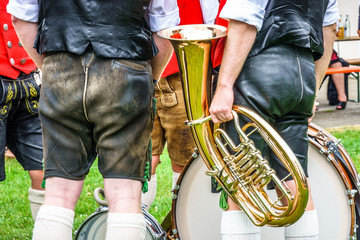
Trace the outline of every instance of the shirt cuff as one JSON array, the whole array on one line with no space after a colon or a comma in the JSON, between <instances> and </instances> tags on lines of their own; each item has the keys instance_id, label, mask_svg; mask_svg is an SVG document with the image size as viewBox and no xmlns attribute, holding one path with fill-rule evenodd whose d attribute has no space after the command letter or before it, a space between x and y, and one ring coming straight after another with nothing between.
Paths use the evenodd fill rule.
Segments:
<instances>
[{"instance_id":1,"label":"shirt cuff","mask_svg":"<svg viewBox=\"0 0 360 240\"><path fill-rule=\"evenodd\" d=\"M7 6L7 12L15 17L24 21L34 22L38 22L38 5L36 4L19 4L15 1L10 1L8 5Z\"/></svg>"},{"instance_id":2,"label":"shirt cuff","mask_svg":"<svg viewBox=\"0 0 360 240\"><path fill-rule=\"evenodd\" d=\"M328 6L324 17L323 26L328 26L338 22L339 18L340 18L338 9L337 2L335 1L329 1L329 5Z\"/></svg>"},{"instance_id":3,"label":"shirt cuff","mask_svg":"<svg viewBox=\"0 0 360 240\"><path fill-rule=\"evenodd\" d=\"M170 12L168 12L165 14L154 14L150 12L149 15L150 28L152 32L157 32L166 28L176 26L180 24L179 11L177 7L176 9Z\"/></svg>"},{"instance_id":4,"label":"shirt cuff","mask_svg":"<svg viewBox=\"0 0 360 240\"><path fill-rule=\"evenodd\" d=\"M254 1L231 0L228 0L224 6L219 16L224 19L228 20L230 19L244 22L248 24L253 25L256 27L259 32L262 26L265 13L265 9L267 1L256 0Z\"/></svg>"}]
</instances>

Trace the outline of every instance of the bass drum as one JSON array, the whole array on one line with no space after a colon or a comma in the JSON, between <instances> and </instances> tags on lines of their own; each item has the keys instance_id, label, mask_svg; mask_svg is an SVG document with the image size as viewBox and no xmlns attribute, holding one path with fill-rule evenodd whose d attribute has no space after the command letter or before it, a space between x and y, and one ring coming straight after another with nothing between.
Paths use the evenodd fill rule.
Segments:
<instances>
[{"instance_id":1,"label":"bass drum","mask_svg":"<svg viewBox=\"0 0 360 240\"><path fill-rule=\"evenodd\" d=\"M355 197L358 198L357 188L358 178L355 167L345 150L341 145L336 146L336 139L328 133L314 124L311 124L308 132L310 142L309 153L309 177L315 206L317 210L319 219L319 240L345 240L354 235L355 218L356 214ZM197 156L189 161L181 175L174 190L174 198L172 202L172 229L167 232L170 239L194 240L221 239L220 230L221 217L222 211L219 206L219 201L220 193L212 193L210 177L206 176L204 172L208 170L201 157ZM262 240L284 239L284 227L265 227L262 227ZM334 156L333 148L336 148L342 157L341 161ZM275 194L269 191L270 195Z\"/></svg>"},{"instance_id":2,"label":"bass drum","mask_svg":"<svg viewBox=\"0 0 360 240\"><path fill-rule=\"evenodd\" d=\"M93 214L88 217L75 233L75 240L104 240L106 232L106 221L107 217L108 207L99 207ZM146 240L166 240L166 233L158 223L153 216L143 209L142 210L146 220Z\"/></svg>"}]
</instances>

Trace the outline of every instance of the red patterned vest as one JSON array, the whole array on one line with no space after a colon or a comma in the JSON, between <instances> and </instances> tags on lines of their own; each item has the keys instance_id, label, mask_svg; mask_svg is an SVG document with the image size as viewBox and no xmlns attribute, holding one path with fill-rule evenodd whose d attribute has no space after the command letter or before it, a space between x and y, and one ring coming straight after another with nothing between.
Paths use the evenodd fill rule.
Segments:
<instances>
[{"instance_id":1,"label":"red patterned vest","mask_svg":"<svg viewBox=\"0 0 360 240\"><path fill-rule=\"evenodd\" d=\"M28 74L37 68L36 66L26 52L18 38L14 28L11 21L11 15L7 13L6 8L7 3L8 5L8 0L0 0L0 76L4 76L12 79L16 79L21 72Z\"/></svg>"},{"instance_id":2,"label":"red patterned vest","mask_svg":"<svg viewBox=\"0 0 360 240\"><path fill-rule=\"evenodd\" d=\"M195 24L203 24L203 17L200 2L199 0L177 0L178 5L179 9L180 21L180 25ZM171 58L162 75L163 79L164 78L172 74L179 72L178 66L175 54L174 52Z\"/></svg>"}]
</instances>

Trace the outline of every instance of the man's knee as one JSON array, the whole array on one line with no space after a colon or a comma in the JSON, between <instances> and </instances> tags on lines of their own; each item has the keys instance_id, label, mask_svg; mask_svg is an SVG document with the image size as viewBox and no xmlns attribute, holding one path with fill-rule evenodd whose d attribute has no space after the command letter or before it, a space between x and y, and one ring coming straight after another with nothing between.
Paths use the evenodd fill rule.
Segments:
<instances>
[{"instance_id":1,"label":"man's knee","mask_svg":"<svg viewBox=\"0 0 360 240\"><path fill-rule=\"evenodd\" d=\"M44 204L47 205L57 206L66 208L74 210L78 199L81 193L84 180L73 180L56 177L46 178L45 196L45 200Z\"/></svg>"}]
</instances>

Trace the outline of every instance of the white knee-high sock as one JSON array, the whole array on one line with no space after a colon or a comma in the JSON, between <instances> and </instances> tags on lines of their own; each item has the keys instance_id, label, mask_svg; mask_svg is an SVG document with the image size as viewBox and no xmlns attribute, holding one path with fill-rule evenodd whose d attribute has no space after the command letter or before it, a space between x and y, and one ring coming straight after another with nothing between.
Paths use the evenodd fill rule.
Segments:
<instances>
[{"instance_id":1,"label":"white knee-high sock","mask_svg":"<svg viewBox=\"0 0 360 240\"><path fill-rule=\"evenodd\" d=\"M173 190L179 178L181 173L175 172L173 170L173 177L172 188Z\"/></svg>"},{"instance_id":2,"label":"white knee-high sock","mask_svg":"<svg viewBox=\"0 0 360 240\"><path fill-rule=\"evenodd\" d=\"M157 188L157 178L156 174L153 175L151 175L151 181L148 182L148 192L144 193L142 193L141 200L141 201L145 206L146 204L145 210L148 212L156 196Z\"/></svg>"},{"instance_id":3,"label":"white knee-high sock","mask_svg":"<svg viewBox=\"0 0 360 240\"><path fill-rule=\"evenodd\" d=\"M143 214L134 214L128 213L130 214L118 213L108 213L107 224L106 240L145 240L145 233L146 227L145 218Z\"/></svg>"},{"instance_id":4,"label":"white knee-high sock","mask_svg":"<svg viewBox=\"0 0 360 240\"><path fill-rule=\"evenodd\" d=\"M41 206L37 216L33 232L33 240L72 240L72 231L74 215L74 211L63 207L51 206L44 205Z\"/></svg>"},{"instance_id":5,"label":"white knee-high sock","mask_svg":"<svg viewBox=\"0 0 360 240\"><path fill-rule=\"evenodd\" d=\"M221 232L222 240L260 240L261 235L260 228L254 225L246 214L242 211L225 211L222 213L221 226Z\"/></svg>"},{"instance_id":6,"label":"white knee-high sock","mask_svg":"<svg viewBox=\"0 0 360 240\"><path fill-rule=\"evenodd\" d=\"M30 205L33 221L35 222L39 209L42 204L44 200L45 195L45 191L43 190L37 190L30 188L29 189L29 197Z\"/></svg>"},{"instance_id":7,"label":"white knee-high sock","mask_svg":"<svg viewBox=\"0 0 360 240\"><path fill-rule=\"evenodd\" d=\"M298 221L291 225L287 227L285 227L285 240L317 240L319 232L318 219L316 210L312 210L314 211L306 211L303 215Z\"/></svg>"}]
</instances>

